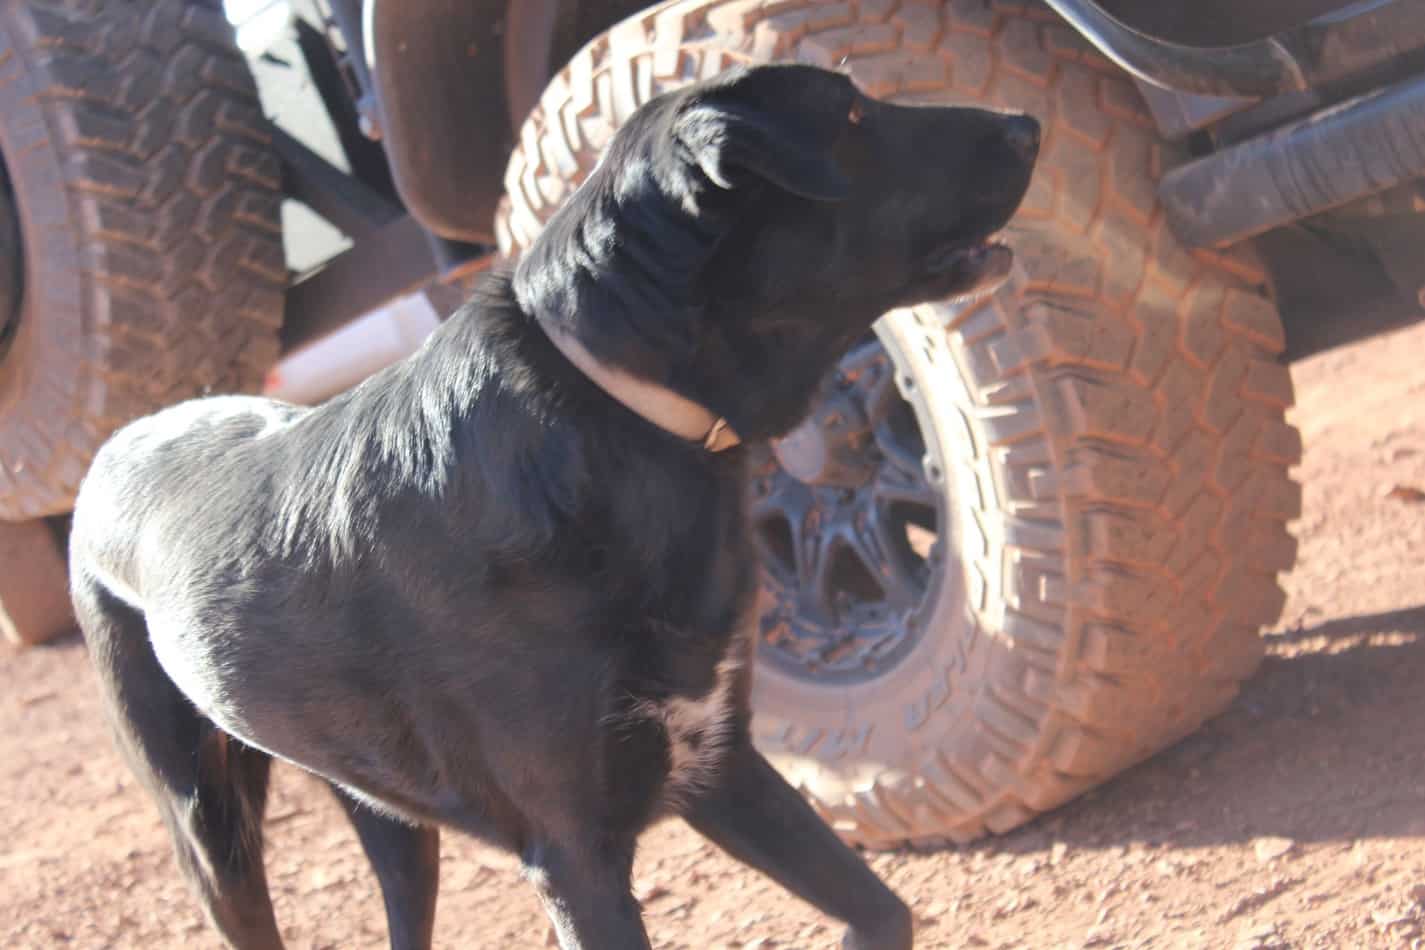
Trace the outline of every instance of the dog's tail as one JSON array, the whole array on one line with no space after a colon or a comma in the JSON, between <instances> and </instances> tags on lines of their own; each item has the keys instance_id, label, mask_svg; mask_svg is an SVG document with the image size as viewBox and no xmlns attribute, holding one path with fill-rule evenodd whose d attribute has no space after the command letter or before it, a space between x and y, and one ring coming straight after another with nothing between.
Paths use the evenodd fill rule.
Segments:
<instances>
[{"instance_id":1,"label":"dog's tail","mask_svg":"<svg viewBox=\"0 0 1425 950\"><path fill-rule=\"evenodd\" d=\"M76 615L98 675L115 738L131 768L157 801L184 874L212 922L234 947L281 948L262 861L262 821L270 764L267 754L244 746L217 728L188 701L162 668L152 647L144 614L112 594L72 562L71 585Z\"/></svg>"}]
</instances>

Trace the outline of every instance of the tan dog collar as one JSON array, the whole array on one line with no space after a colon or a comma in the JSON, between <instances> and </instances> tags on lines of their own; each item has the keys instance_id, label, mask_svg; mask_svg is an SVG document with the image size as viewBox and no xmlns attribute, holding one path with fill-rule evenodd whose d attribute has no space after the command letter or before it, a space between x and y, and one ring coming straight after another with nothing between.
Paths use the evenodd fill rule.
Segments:
<instances>
[{"instance_id":1,"label":"tan dog collar","mask_svg":"<svg viewBox=\"0 0 1425 950\"><path fill-rule=\"evenodd\" d=\"M571 335L541 323L546 333L557 349L588 378L616 400L649 422L683 439L698 443L709 452L720 452L740 444L740 438L724 418L716 416L708 409L663 386L637 378L621 370L603 364Z\"/></svg>"}]
</instances>

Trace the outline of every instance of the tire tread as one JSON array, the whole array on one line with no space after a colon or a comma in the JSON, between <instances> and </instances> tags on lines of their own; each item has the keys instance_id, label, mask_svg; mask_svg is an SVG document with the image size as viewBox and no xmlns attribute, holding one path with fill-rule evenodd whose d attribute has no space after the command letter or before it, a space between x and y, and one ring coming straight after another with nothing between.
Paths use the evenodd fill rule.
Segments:
<instances>
[{"instance_id":1,"label":"tire tread","mask_svg":"<svg viewBox=\"0 0 1425 950\"><path fill-rule=\"evenodd\" d=\"M0 68L22 59L47 131L11 162L54 162L62 177L62 195L36 224L71 230L76 238L86 333L57 335L45 344L68 352L42 369L51 377L41 405L5 422L6 473L0 474L0 518L19 520L66 511L92 454L116 426L165 405L207 392L256 391L275 357L286 279L279 213L281 177L254 84L220 9L210 4L171 0L136 5L116 0L36 0L8 5L4 25L9 41Z\"/></svg>"}]
</instances>

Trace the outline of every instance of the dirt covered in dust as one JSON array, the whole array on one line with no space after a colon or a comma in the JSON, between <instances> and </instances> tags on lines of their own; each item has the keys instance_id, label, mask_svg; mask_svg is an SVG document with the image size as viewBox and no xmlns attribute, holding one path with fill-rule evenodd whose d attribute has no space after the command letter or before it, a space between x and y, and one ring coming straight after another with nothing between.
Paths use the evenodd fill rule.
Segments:
<instances>
[{"instance_id":1,"label":"dirt covered in dust","mask_svg":"<svg viewBox=\"0 0 1425 950\"><path fill-rule=\"evenodd\" d=\"M915 908L921 947L1425 947L1425 394L1425 326L1316 357L1294 368L1306 455L1298 474L1306 486L1299 567L1285 580L1290 598L1261 670L1227 713L1185 741L1099 790L1013 833L957 850L873 855L872 864ZM0 947L208 948L220 945L183 889L156 813L110 747L82 644L74 636L44 648L0 656ZM655 947L824 948L839 941L839 927L727 859L678 824L648 834L635 872ZM279 921L292 948L375 948L387 946L381 900L354 838L323 786L293 769L279 767L268 814L269 870ZM535 899L508 858L447 834L437 931L438 947L507 948L546 946L550 933Z\"/></svg>"}]
</instances>

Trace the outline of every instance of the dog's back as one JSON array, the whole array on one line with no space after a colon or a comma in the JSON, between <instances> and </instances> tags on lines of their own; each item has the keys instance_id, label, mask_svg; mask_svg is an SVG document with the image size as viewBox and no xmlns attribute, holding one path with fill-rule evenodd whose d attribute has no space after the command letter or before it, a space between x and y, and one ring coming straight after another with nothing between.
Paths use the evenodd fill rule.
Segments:
<instances>
[{"instance_id":1,"label":"dog's back","mask_svg":"<svg viewBox=\"0 0 1425 950\"><path fill-rule=\"evenodd\" d=\"M307 410L260 397L224 396L187 401L125 425L101 448L83 482L76 501L70 551L79 555L74 563L114 595L132 606L141 606L141 580L128 573L137 562L132 551L146 532L154 530L183 494L174 489L204 476L243 446L284 429Z\"/></svg>"}]
</instances>

